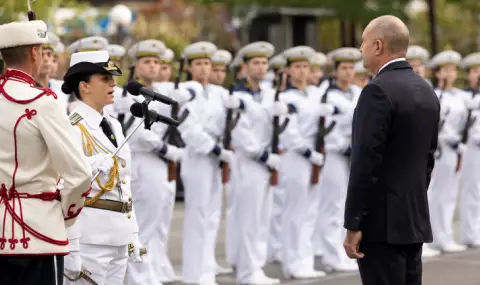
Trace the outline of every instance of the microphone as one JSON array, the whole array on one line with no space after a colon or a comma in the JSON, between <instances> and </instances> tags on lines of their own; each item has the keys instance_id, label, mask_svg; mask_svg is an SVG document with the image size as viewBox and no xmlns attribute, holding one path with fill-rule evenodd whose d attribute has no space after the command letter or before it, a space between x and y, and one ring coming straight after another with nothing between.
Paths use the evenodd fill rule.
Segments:
<instances>
[{"instance_id":1,"label":"microphone","mask_svg":"<svg viewBox=\"0 0 480 285\"><path fill-rule=\"evenodd\" d=\"M168 117L161 115L156 112L152 110L149 110L149 119L153 122L161 122L169 125L178 126L180 123L178 121ZM130 110L133 116L141 118L143 117L142 103L137 102L132 105L131 104Z\"/></svg>"},{"instance_id":2,"label":"microphone","mask_svg":"<svg viewBox=\"0 0 480 285\"><path fill-rule=\"evenodd\" d=\"M144 87L143 85L136 81L133 80L128 83L126 87L128 92L133 96L144 95L147 99L152 100L159 101L165 104L172 105L178 103L174 100L164 95L157 93L151 89L149 88Z\"/></svg>"}]
</instances>

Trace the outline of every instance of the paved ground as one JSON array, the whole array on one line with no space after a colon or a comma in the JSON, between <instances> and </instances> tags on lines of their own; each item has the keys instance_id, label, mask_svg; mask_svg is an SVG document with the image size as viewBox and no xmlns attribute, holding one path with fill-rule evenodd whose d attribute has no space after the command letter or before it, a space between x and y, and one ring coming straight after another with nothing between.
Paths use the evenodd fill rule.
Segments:
<instances>
[{"instance_id":1,"label":"paved ground","mask_svg":"<svg viewBox=\"0 0 480 285\"><path fill-rule=\"evenodd\" d=\"M424 285L480 285L480 249L472 250L460 253L447 255L424 261ZM307 284L330 285L361 285L360 279L357 273L348 273L330 274L321 279L297 281L291 280L285 280L282 275L278 264L271 264L266 267L266 272L269 276L282 279L282 284L294 285ZM181 250L183 219L183 203L177 202L175 208L170 239L169 250L170 257L176 271L180 273L181 259ZM216 251L217 259L220 264L225 265L224 260L224 234L225 232L224 223L222 222L217 241L217 247ZM217 276L217 281L220 285L235 284L235 279L233 274Z\"/></svg>"}]
</instances>

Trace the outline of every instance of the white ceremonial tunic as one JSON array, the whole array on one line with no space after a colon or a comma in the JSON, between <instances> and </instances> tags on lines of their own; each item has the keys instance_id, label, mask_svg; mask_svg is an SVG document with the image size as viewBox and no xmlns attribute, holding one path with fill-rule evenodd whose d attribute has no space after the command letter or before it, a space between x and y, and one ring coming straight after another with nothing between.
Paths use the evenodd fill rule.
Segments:
<instances>
[{"instance_id":1,"label":"white ceremonial tunic","mask_svg":"<svg viewBox=\"0 0 480 285\"><path fill-rule=\"evenodd\" d=\"M82 262L82 267L92 273L91 278L100 285L123 284L128 262L127 245L133 241L135 233L139 233L134 208L123 213L110 210L93 208L86 206L80 215L79 236L69 236L70 239L79 239L79 249ZM104 133L100 124L103 118L107 120L116 138L117 146L125 139L119 122L105 111L102 115L80 100L70 116L80 116L81 118L75 125L76 133L75 140L84 143L85 156L93 163L93 156L98 153L114 153L117 149ZM129 147L126 143L117 154L118 164L119 181L115 180L113 189L100 194L102 190L96 181L92 183L92 190L88 197L91 198L100 195L98 199L129 203L131 207L132 195L130 188L131 155ZM93 139L96 150L90 154L84 139L86 135L80 129L84 128ZM103 185L108 181L108 174L101 173L98 177ZM69 268L71 260L65 258L65 268ZM68 280L64 279L65 284L70 284ZM82 280L80 284L89 284Z\"/></svg>"},{"instance_id":2,"label":"white ceremonial tunic","mask_svg":"<svg viewBox=\"0 0 480 285\"><path fill-rule=\"evenodd\" d=\"M468 98L468 94L460 89L454 88L452 90L444 91L442 96L442 91L437 89L436 92L439 97L443 115L440 119L445 121L439 133L439 139L438 141L440 157L436 158L434 170L429 187L429 200L430 216L432 227L434 241L432 246L443 250L455 244L452 225L459 191L459 183L456 171L457 159L458 152L456 147L460 142L461 138L460 134L465 124L467 113L465 106L465 99Z\"/></svg>"},{"instance_id":3,"label":"white ceremonial tunic","mask_svg":"<svg viewBox=\"0 0 480 285\"><path fill-rule=\"evenodd\" d=\"M186 89L195 94L195 98L183 106L179 115L180 118L184 111L188 109L189 115L186 119L178 128L186 145L186 152L182 162L181 174L185 190L185 205L183 251L183 266L182 270L183 282L189 284L202 284L214 282L216 265L214 256L216 237L220 219L222 191L220 160L211 152L217 144L221 144L220 139L224 132L226 110L223 103L228 92L224 88L208 84L205 89L199 82L189 81L181 84L180 88Z\"/></svg>"},{"instance_id":4,"label":"white ceremonial tunic","mask_svg":"<svg viewBox=\"0 0 480 285\"><path fill-rule=\"evenodd\" d=\"M168 236L175 198L175 181L168 181L168 162L159 156L158 151L163 145L163 138L169 126L161 123L154 123L150 130L146 130L143 125L136 131L129 142L132 153L132 191L135 198L134 202L139 229L140 242L145 245L150 253L148 259L141 263L129 262L128 271L128 284L133 285L153 284L162 281L171 281L175 276L172 265L168 257ZM149 105L149 109L167 117L171 116L171 106L153 100ZM169 90L173 89L173 84L167 82L153 85L155 91L161 94L168 94ZM141 118L135 118L130 114L126 114L124 122L130 125L128 132L132 131L137 124L141 122ZM136 102L143 102L144 96L133 97Z\"/></svg>"},{"instance_id":5,"label":"white ceremonial tunic","mask_svg":"<svg viewBox=\"0 0 480 285\"><path fill-rule=\"evenodd\" d=\"M269 89L256 93L247 88L244 81L236 87L235 94L244 102L246 111L242 112L238 124L232 131L232 144L235 151L235 163L232 174L232 182L235 204L233 216L235 217L235 244L236 250L234 256L235 260L237 280L237 284L251 284L263 279L265 275L262 269L267 259L267 248L268 232L271 219L271 210L273 198L273 190L270 186L270 180L271 174L266 165L258 159L265 152L271 153L271 142L273 130L271 109L274 101L275 90Z\"/></svg>"},{"instance_id":6,"label":"white ceremonial tunic","mask_svg":"<svg viewBox=\"0 0 480 285\"><path fill-rule=\"evenodd\" d=\"M469 130L468 135L467 148L463 155L461 169L461 182L460 203L459 207L460 211L460 236L462 244L470 245L476 247L480 246L480 178L479 174L480 168L480 110L474 110L471 114L471 119L474 123ZM470 97L472 96L471 91L467 92Z\"/></svg>"},{"instance_id":7,"label":"white ceremonial tunic","mask_svg":"<svg viewBox=\"0 0 480 285\"><path fill-rule=\"evenodd\" d=\"M0 233L0 256L35 255L67 255L70 249L66 229L76 222L84 201L90 187L91 169L82 151L81 144L73 140L74 132L55 94L49 90L46 91L36 88L36 82L30 75L18 70L7 69L0 77L0 111L3 115L0 125L0 136L4 144L0 152L0 210L3 226ZM57 192L56 185L61 175L64 179L64 188ZM18 198L12 198L15 193Z\"/></svg>"},{"instance_id":8,"label":"white ceremonial tunic","mask_svg":"<svg viewBox=\"0 0 480 285\"><path fill-rule=\"evenodd\" d=\"M286 148L282 158L282 165L279 173L281 186L285 192L284 201L284 207L282 227L282 260L284 273L291 276L303 276L306 272L314 271L314 252L312 242L314 227L318 211L318 192L312 191L311 179L312 173L312 163L302 155L308 149L314 150L314 143L317 132L319 116L315 110L321 101L319 92L305 93L293 88L288 88L280 95L283 102L295 104L298 113L290 118L290 122L281 139L282 145Z\"/></svg>"},{"instance_id":9,"label":"white ceremonial tunic","mask_svg":"<svg viewBox=\"0 0 480 285\"><path fill-rule=\"evenodd\" d=\"M317 219L314 237L314 243L315 249L319 248L323 251L322 258L322 263L327 266L336 267L340 265L355 265L353 261L348 258L343 247L343 243L346 232L343 227L344 214L344 210L350 165L349 152L351 145L351 138L353 114L356 103L360 94L361 90L358 86L351 86L347 91L343 91L337 88L330 90L327 95L327 102L337 106L342 106L342 110L346 110L342 114L334 115L326 119L326 127L335 122L333 129L325 138L325 163L322 168L319 184L314 186L314 191L319 191L319 211ZM323 96L326 90L320 90Z\"/></svg>"}]
</instances>

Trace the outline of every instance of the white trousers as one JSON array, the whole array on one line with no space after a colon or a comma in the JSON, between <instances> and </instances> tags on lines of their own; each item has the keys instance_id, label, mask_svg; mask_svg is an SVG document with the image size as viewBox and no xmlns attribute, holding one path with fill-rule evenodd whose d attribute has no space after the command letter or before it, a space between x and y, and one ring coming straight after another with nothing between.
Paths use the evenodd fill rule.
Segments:
<instances>
[{"instance_id":1,"label":"white trousers","mask_svg":"<svg viewBox=\"0 0 480 285\"><path fill-rule=\"evenodd\" d=\"M271 211L273 195L270 185L270 173L264 164L255 161L241 154L236 154L235 167L236 172L234 181L236 197L236 211L235 215L237 223L237 248L236 262L237 284L248 284L254 281L254 277L264 273L262 269L266 262L267 256L267 247L268 231L271 219Z\"/></svg>"},{"instance_id":2,"label":"white trousers","mask_svg":"<svg viewBox=\"0 0 480 285\"><path fill-rule=\"evenodd\" d=\"M343 227L345 201L348 184L349 166L349 162L348 158L335 152L331 152L326 156L325 163L322 169L320 182L318 186L320 188L319 209L314 237L314 248L323 251L323 263L332 266L352 262L347 256L343 247L343 243L346 232Z\"/></svg>"},{"instance_id":3,"label":"white trousers","mask_svg":"<svg viewBox=\"0 0 480 285\"><path fill-rule=\"evenodd\" d=\"M433 246L441 248L454 242L453 229L453 218L458 196L459 189L458 180L458 176L455 171L457 160L457 152L448 146L442 143L440 143L442 150L442 154L440 158L436 160L434 170L428 192L429 198L430 217L433 234Z\"/></svg>"},{"instance_id":4,"label":"white trousers","mask_svg":"<svg viewBox=\"0 0 480 285\"><path fill-rule=\"evenodd\" d=\"M312 241L315 222L318 215L318 201L319 197L318 192L312 191L311 180L312 166L310 162L301 155L292 151L287 151L282 158L287 167L283 168L280 174L285 177L284 188L285 194L283 219L282 226L283 270L285 274L291 275L295 276L297 272L304 271L310 271L314 269L314 255Z\"/></svg>"},{"instance_id":5,"label":"white trousers","mask_svg":"<svg viewBox=\"0 0 480 285\"><path fill-rule=\"evenodd\" d=\"M462 181L460 199L460 231L461 241L465 244L480 244L480 163L480 148L472 143L469 145L467 150L463 156L462 162L461 175Z\"/></svg>"},{"instance_id":6,"label":"white trousers","mask_svg":"<svg viewBox=\"0 0 480 285\"><path fill-rule=\"evenodd\" d=\"M237 242L237 231L238 223L236 214L239 212L236 208L238 203L237 202L238 199L236 193L236 189L233 184L234 176L236 172L232 170L231 175L231 180L224 186L226 190L226 218L225 241L225 248L226 260L229 265L236 265L236 260L238 247Z\"/></svg>"},{"instance_id":7,"label":"white trousers","mask_svg":"<svg viewBox=\"0 0 480 285\"><path fill-rule=\"evenodd\" d=\"M87 270L92 273L90 276L94 281L100 285L117 285L124 284L124 281L127 267L128 259L127 245L123 246L112 246L100 245L86 244L80 243L80 250L82 261L82 268ZM91 284L82 278L75 282L72 282L64 278L64 285L89 285Z\"/></svg>"},{"instance_id":8,"label":"white trousers","mask_svg":"<svg viewBox=\"0 0 480 285\"><path fill-rule=\"evenodd\" d=\"M284 177L279 174L279 183L273 188L272 216L269 230L268 243L268 261L274 261L276 260L281 261L282 245L282 240L281 236L282 226L284 201L284 197L285 193L283 185L284 181Z\"/></svg>"},{"instance_id":9,"label":"white trousers","mask_svg":"<svg viewBox=\"0 0 480 285\"><path fill-rule=\"evenodd\" d=\"M167 164L152 153L137 152L133 154L132 167L132 182L131 186L134 199L134 204L139 230L139 238L142 244L147 246L148 253L143 263L133 263L129 264L129 285L142 285L169 279L174 276L173 268L168 257L167 250L168 236L175 198L175 183L167 181Z\"/></svg>"},{"instance_id":10,"label":"white trousers","mask_svg":"<svg viewBox=\"0 0 480 285\"><path fill-rule=\"evenodd\" d=\"M183 283L190 284L195 284L215 282L215 249L216 237L219 225L221 209L222 190L219 164L219 160L211 156L198 155L188 152L182 163L182 177L185 188L185 204L182 259L183 261L182 271Z\"/></svg>"}]
</instances>

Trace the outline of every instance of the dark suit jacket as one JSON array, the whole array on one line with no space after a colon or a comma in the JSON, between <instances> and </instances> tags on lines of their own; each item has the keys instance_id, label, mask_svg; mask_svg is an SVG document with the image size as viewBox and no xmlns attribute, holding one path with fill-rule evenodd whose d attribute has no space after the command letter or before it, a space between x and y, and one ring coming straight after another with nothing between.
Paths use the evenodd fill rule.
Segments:
<instances>
[{"instance_id":1,"label":"dark suit jacket","mask_svg":"<svg viewBox=\"0 0 480 285\"><path fill-rule=\"evenodd\" d=\"M431 242L432 238L427 197L427 191L434 162L433 155L437 146L437 142L440 106L437 96L427 82L414 73L407 61L397 61L389 64L363 89L356 108L353 121L351 167L345 211L345 228L351 230L362 230L364 242L384 242L394 244L404 244L424 242Z\"/></svg>"}]
</instances>

